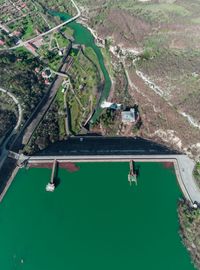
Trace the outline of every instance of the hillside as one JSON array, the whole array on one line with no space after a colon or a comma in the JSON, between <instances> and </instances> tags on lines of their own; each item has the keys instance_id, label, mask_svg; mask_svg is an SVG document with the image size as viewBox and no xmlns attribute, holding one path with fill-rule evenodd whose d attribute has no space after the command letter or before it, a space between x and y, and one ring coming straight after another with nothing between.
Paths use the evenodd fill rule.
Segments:
<instances>
[{"instance_id":1,"label":"hillside","mask_svg":"<svg viewBox=\"0 0 200 270\"><path fill-rule=\"evenodd\" d=\"M145 136L158 137L162 140L171 143L173 139L176 147L187 152L191 150L196 154L200 153L200 145L198 144L200 136L200 89L199 85L200 77L200 38L199 34L200 26L200 2L197 0L185 1L187 0L173 0L135 1L127 0L123 1L115 0L99 0L94 2L89 0L79 0L77 1L82 7L83 21L88 23L91 28L95 29L100 37L110 41L112 50L116 45L123 49L132 49L133 51L134 64L128 63L128 71L133 84L139 89L139 93L134 93L133 89L129 89L136 101L140 103L141 108L147 120L143 121L143 133ZM147 104L148 99L153 100L154 104ZM136 70L140 72L136 76ZM138 56L134 58L134 53ZM140 77L142 77L143 85Z\"/></svg>"}]
</instances>

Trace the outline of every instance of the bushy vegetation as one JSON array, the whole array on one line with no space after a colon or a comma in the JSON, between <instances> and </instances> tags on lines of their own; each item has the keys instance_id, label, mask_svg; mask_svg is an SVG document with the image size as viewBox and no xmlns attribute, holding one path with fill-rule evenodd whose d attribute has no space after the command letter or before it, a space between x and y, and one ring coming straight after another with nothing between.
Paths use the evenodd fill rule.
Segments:
<instances>
[{"instance_id":1,"label":"bushy vegetation","mask_svg":"<svg viewBox=\"0 0 200 270\"><path fill-rule=\"evenodd\" d=\"M53 104L46 115L33 135L29 144L25 146L24 150L24 154L25 153L30 155L49 146L50 143L53 143L59 140L59 132L58 113L58 105L55 101Z\"/></svg>"},{"instance_id":2,"label":"bushy vegetation","mask_svg":"<svg viewBox=\"0 0 200 270\"><path fill-rule=\"evenodd\" d=\"M11 52L0 52L0 71L1 77L0 86L14 93L19 99L24 109L23 113L24 119L27 119L46 91L44 80L39 76L34 71L36 67L41 66L39 59L33 57L27 51L20 49L22 50L18 50Z\"/></svg>"},{"instance_id":3,"label":"bushy vegetation","mask_svg":"<svg viewBox=\"0 0 200 270\"><path fill-rule=\"evenodd\" d=\"M90 26L96 29L102 38L112 37L114 44L135 49L142 52L140 59L137 63L137 67L163 90L165 96L178 111L183 111L192 116L198 123L199 119L199 101L200 103L199 88L200 73L199 66L200 56L199 52L200 50L199 21L200 8L199 1L195 0L188 1L184 0L178 1L170 1L166 0L158 1L148 1L144 2L137 0L134 1L128 0L121 1L117 0L107 0L109 1L100 0L96 2L89 0L77 0L80 5L87 6Z\"/></svg>"},{"instance_id":4,"label":"bushy vegetation","mask_svg":"<svg viewBox=\"0 0 200 270\"><path fill-rule=\"evenodd\" d=\"M199 186L200 188L200 162L197 162L195 166L193 174L197 182L197 183Z\"/></svg>"},{"instance_id":5,"label":"bushy vegetation","mask_svg":"<svg viewBox=\"0 0 200 270\"><path fill-rule=\"evenodd\" d=\"M190 206L186 203L182 201L179 204L178 212L179 216L180 228L180 234L185 245L190 253L192 257L193 261L198 268L200 268L200 217L200 209L195 210L190 208Z\"/></svg>"},{"instance_id":6,"label":"bushy vegetation","mask_svg":"<svg viewBox=\"0 0 200 270\"><path fill-rule=\"evenodd\" d=\"M42 0L37 0L38 3L46 10L53 10L59 12L64 12L69 14L73 16L73 14L74 16L77 12L74 6L71 1L59 0L52 0L48 1Z\"/></svg>"},{"instance_id":7,"label":"bushy vegetation","mask_svg":"<svg viewBox=\"0 0 200 270\"><path fill-rule=\"evenodd\" d=\"M17 121L16 116L13 112L8 110L4 110L0 109L0 140L1 138L1 137L5 136L7 132L8 132L15 126L16 122Z\"/></svg>"},{"instance_id":8,"label":"bushy vegetation","mask_svg":"<svg viewBox=\"0 0 200 270\"><path fill-rule=\"evenodd\" d=\"M85 52L81 51L77 54L72 53L71 57L72 56L74 60L73 64L70 69L68 73L70 78L71 83L70 90L67 95L67 100L71 113L71 127L74 134L78 134L81 130L82 126L87 119L90 113L92 112L96 105L98 94L98 89L101 82L101 78L99 68L97 62L96 57L92 49L90 49Z\"/></svg>"},{"instance_id":9,"label":"bushy vegetation","mask_svg":"<svg viewBox=\"0 0 200 270\"><path fill-rule=\"evenodd\" d=\"M28 146L25 147L25 153L32 154L47 147L51 143L56 141L65 139L67 136L65 127L66 111L66 106L67 106L70 112L68 116L70 119L71 128L70 132L74 134L79 134L86 120L93 111L96 104L97 97L98 83L100 83L100 77L98 68L91 59L96 60L93 51L89 50L87 52L87 58L82 51L72 50L68 59L71 59L72 63L71 67L68 71L68 75L69 77L58 90L54 101L45 117L40 124L33 136ZM66 96L66 105L64 97L64 96Z\"/></svg>"},{"instance_id":10,"label":"bushy vegetation","mask_svg":"<svg viewBox=\"0 0 200 270\"><path fill-rule=\"evenodd\" d=\"M102 114L100 117L100 123L104 125L106 128L110 128L112 129L116 116L117 112L116 110L108 109L106 109Z\"/></svg>"}]
</instances>

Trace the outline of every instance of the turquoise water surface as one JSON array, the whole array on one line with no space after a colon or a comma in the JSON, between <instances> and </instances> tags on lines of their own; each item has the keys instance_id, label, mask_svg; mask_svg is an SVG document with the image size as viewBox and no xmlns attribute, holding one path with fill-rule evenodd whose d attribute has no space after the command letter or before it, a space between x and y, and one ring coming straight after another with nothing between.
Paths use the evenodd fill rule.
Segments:
<instances>
[{"instance_id":1,"label":"turquoise water surface","mask_svg":"<svg viewBox=\"0 0 200 270\"><path fill-rule=\"evenodd\" d=\"M190 261L190 257L182 243L178 232L179 228L178 224L177 205L178 200L181 195L177 184L175 175L172 169L166 169L161 163L138 163L140 174L137 185L130 186L127 180L129 163L84 163L76 165L80 168L77 172L69 172L60 168L58 175L60 182L54 193L45 192L45 187L51 177L51 169L21 169L19 172L0 206L0 269L5 270L19 269L34 270L62 270L67 269L80 270L108 270L112 269L119 270L127 270L131 269L142 270L195 270Z\"/></svg>"}]
</instances>

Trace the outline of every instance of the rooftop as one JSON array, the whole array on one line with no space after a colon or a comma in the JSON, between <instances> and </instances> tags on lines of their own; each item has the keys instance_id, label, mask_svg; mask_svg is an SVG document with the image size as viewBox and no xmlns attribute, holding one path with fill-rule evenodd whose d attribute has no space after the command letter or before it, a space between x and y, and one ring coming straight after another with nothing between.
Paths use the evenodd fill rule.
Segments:
<instances>
[{"instance_id":1,"label":"rooftop","mask_svg":"<svg viewBox=\"0 0 200 270\"><path fill-rule=\"evenodd\" d=\"M122 122L127 123L131 123L135 122L135 109L133 108L131 108L130 111L123 111L121 114L122 118Z\"/></svg>"}]
</instances>

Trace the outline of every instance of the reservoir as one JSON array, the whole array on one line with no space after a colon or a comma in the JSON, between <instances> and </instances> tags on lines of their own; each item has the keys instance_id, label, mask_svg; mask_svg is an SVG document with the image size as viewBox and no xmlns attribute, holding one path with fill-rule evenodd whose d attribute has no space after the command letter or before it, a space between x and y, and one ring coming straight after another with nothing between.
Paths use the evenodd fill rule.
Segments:
<instances>
[{"instance_id":1,"label":"reservoir","mask_svg":"<svg viewBox=\"0 0 200 270\"><path fill-rule=\"evenodd\" d=\"M181 195L173 168L166 168L166 165L159 163L137 163L136 165L139 170L138 184L130 186L127 180L129 166L127 162L116 163L76 163L77 171L71 172L64 169L58 169L59 184L53 193L45 192L45 186L50 181L51 170L34 168L28 169L20 169L18 173L0 206L0 269L6 270L19 269L33 270L54 269L62 270L67 269L80 270L122 270L134 269L139 270L194 270L188 253L179 236L179 230L177 210L177 203Z\"/></svg>"}]
</instances>

